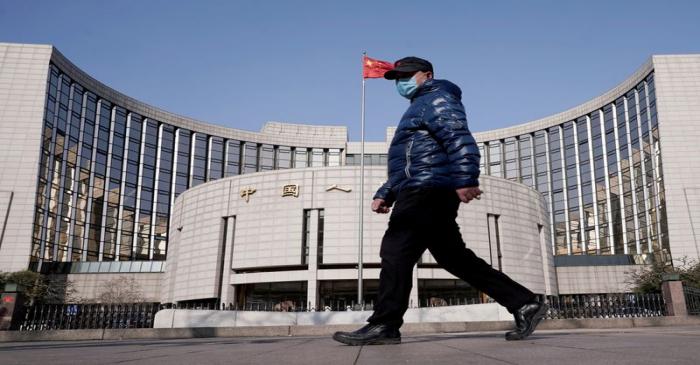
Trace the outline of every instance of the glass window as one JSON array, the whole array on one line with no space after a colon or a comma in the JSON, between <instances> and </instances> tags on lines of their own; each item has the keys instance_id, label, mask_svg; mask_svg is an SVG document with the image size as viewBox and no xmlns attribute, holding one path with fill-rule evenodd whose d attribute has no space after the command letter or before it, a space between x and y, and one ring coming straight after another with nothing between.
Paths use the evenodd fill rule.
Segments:
<instances>
[{"instance_id":1,"label":"glass window","mask_svg":"<svg viewBox=\"0 0 700 365\"><path fill-rule=\"evenodd\" d=\"M154 261L152 265L152 271L155 272L159 272L163 271L163 264L165 264L161 261ZM155 257L154 258L155 260Z\"/></svg>"},{"instance_id":2,"label":"glass window","mask_svg":"<svg viewBox=\"0 0 700 365\"><path fill-rule=\"evenodd\" d=\"M104 177L106 173L107 155L106 153L99 151L95 154L95 161L94 172L96 175Z\"/></svg>"},{"instance_id":3,"label":"glass window","mask_svg":"<svg viewBox=\"0 0 700 365\"><path fill-rule=\"evenodd\" d=\"M646 143L649 143L649 134L648 113L646 92L645 83L641 83L637 86L638 98L640 124L643 138Z\"/></svg>"},{"instance_id":4,"label":"glass window","mask_svg":"<svg viewBox=\"0 0 700 365\"><path fill-rule=\"evenodd\" d=\"M501 145L499 141L491 141L493 142L489 142L489 163L500 163L501 161Z\"/></svg>"},{"instance_id":5,"label":"glass window","mask_svg":"<svg viewBox=\"0 0 700 365\"><path fill-rule=\"evenodd\" d=\"M191 132L188 130L180 129L177 134L177 156L175 182L175 197L189 188L189 176Z\"/></svg>"},{"instance_id":6,"label":"glass window","mask_svg":"<svg viewBox=\"0 0 700 365\"><path fill-rule=\"evenodd\" d=\"M123 162L121 158L116 156L117 155L112 155L110 171L110 178L116 179L117 180L121 180L121 173L123 166Z\"/></svg>"},{"instance_id":7,"label":"glass window","mask_svg":"<svg viewBox=\"0 0 700 365\"><path fill-rule=\"evenodd\" d=\"M110 119L111 115L111 104L103 100L100 100L98 123L99 123L98 132L97 145L98 151L103 152L105 155L108 151L109 143L109 135L111 123Z\"/></svg>"},{"instance_id":8,"label":"glass window","mask_svg":"<svg viewBox=\"0 0 700 365\"><path fill-rule=\"evenodd\" d=\"M125 140L126 130L126 110L120 107L115 107L115 111L114 126L112 144L112 155L121 157L124 153Z\"/></svg>"},{"instance_id":9,"label":"glass window","mask_svg":"<svg viewBox=\"0 0 700 365\"><path fill-rule=\"evenodd\" d=\"M121 262L120 265L119 272L127 273L130 272L130 267L131 269L132 262Z\"/></svg>"},{"instance_id":10,"label":"glass window","mask_svg":"<svg viewBox=\"0 0 700 365\"><path fill-rule=\"evenodd\" d=\"M553 127L548 130L549 137L550 159L550 167L552 176L551 187L553 191L563 188L563 179L561 155L559 127Z\"/></svg>"},{"instance_id":11,"label":"glass window","mask_svg":"<svg viewBox=\"0 0 700 365\"><path fill-rule=\"evenodd\" d=\"M576 166L576 146L574 136L574 127L573 122L568 122L564 124L563 132L564 136L564 149L565 166Z\"/></svg>"},{"instance_id":12,"label":"glass window","mask_svg":"<svg viewBox=\"0 0 700 365\"><path fill-rule=\"evenodd\" d=\"M315 148L311 150L312 158L311 162L312 162L311 166L316 167L320 167L324 166L324 153L323 149Z\"/></svg>"},{"instance_id":13,"label":"glass window","mask_svg":"<svg viewBox=\"0 0 700 365\"><path fill-rule=\"evenodd\" d=\"M168 215L168 211L163 211L156 214L156 220L154 223L155 229L154 234L156 238L163 239L167 239Z\"/></svg>"},{"instance_id":14,"label":"glass window","mask_svg":"<svg viewBox=\"0 0 700 365\"><path fill-rule=\"evenodd\" d=\"M324 231L325 213L324 209L318 209L317 237L317 244L318 248L317 251L317 260L318 264L322 264L323 262Z\"/></svg>"},{"instance_id":15,"label":"glass window","mask_svg":"<svg viewBox=\"0 0 700 365\"><path fill-rule=\"evenodd\" d=\"M142 262L138 261L134 261L136 262L132 262L130 268L130 272L135 273L141 272L141 268Z\"/></svg>"},{"instance_id":16,"label":"glass window","mask_svg":"<svg viewBox=\"0 0 700 365\"><path fill-rule=\"evenodd\" d=\"M172 126L162 125L162 133L160 151L160 161L158 175L158 190L167 192L170 196L173 175L174 145L174 129ZM162 202L159 198L159 204Z\"/></svg>"},{"instance_id":17,"label":"glass window","mask_svg":"<svg viewBox=\"0 0 700 365\"><path fill-rule=\"evenodd\" d=\"M192 186L196 186L206 181L207 171L207 161L208 139L207 135L196 133L195 135L194 156L192 168Z\"/></svg>"},{"instance_id":18,"label":"glass window","mask_svg":"<svg viewBox=\"0 0 700 365\"><path fill-rule=\"evenodd\" d=\"M258 147L256 143L249 142L245 142L244 147L244 160L243 173L250 173L258 171Z\"/></svg>"},{"instance_id":19,"label":"glass window","mask_svg":"<svg viewBox=\"0 0 700 365\"><path fill-rule=\"evenodd\" d=\"M275 152L273 146L268 144L262 144L260 147L260 171L274 170L274 158Z\"/></svg>"},{"instance_id":20,"label":"glass window","mask_svg":"<svg viewBox=\"0 0 700 365\"><path fill-rule=\"evenodd\" d=\"M298 147L294 150L295 156L294 164L296 168L301 168L309 166L308 161L308 152L306 148L302 148Z\"/></svg>"},{"instance_id":21,"label":"glass window","mask_svg":"<svg viewBox=\"0 0 700 365\"><path fill-rule=\"evenodd\" d=\"M657 115L656 103L655 92L655 88L654 75L653 73L648 76L646 80L647 84L648 100L649 105L650 123L653 130L658 124Z\"/></svg>"},{"instance_id":22,"label":"glass window","mask_svg":"<svg viewBox=\"0 0 700 365\"><path fill-rule=\"evenodd\" d=\"M535 134L535 164L536 180L537 190L546 195L549 190L548 183L549 166L547 163L546 131L537 131Z\"/></svg>"},{"instance_id":23,"label":"glass window","mask_svg":"<svg viewBox=\"0 0 700 365\"><path fill-rule=\"evenodd\" d=\"M227 147L226 172L226 176L234 176L240 174L241 152L241 142L237 140L227 140Z\"/></svg>"},{"instance_id":24,"label":"glass window","mask_svg":"<svg viewBox=\"0 0 700 365\"><path fill-rule=\"evenodd\" d=\"M211 145L210 150L210 163L209 180L214 180L219 179L223 177L224 161L224 143L223 138L217 137L211 137L210 141Z\"/></svg>"},{"instance_id":25,"label":"glass window","mask_svg":"<svg viewBox=\"0 0 700 365\"><path fill-rule=\"evenodd\" d=\"M170 212L169 211L170 192L168 188L167 190L158 190L156 196L157 200L156 209L159 212L166 213Z\"/></svg>"},{"instance_id":26,"label":"glass window","mask_svg":"<svg viewBox=\"0 0 700 365\"><path fill-rule=\"evenodd\" d=\"M365 154L365 166L386 166L388 162L388 158L387 154ZM346 157L346 165L351 166L360 166L360 154L347 154ZM330 149L328 153L328 160L329 166L338 166L336 165L331 165L331 161L333 163L340 160L339 154L342 153L341 150L334 150ZM336 158L335 151L338 151L337 160Z\"/></svg>"},{"instance_id":27,"label":"glass window","mask_svg":"<svg viewBox=\"0 0 700 365\"><path fill-rule=\"evenodd\" d=\"M346 157L346 165L351 166L355 165L359 165L359 163L357 155L353 154L347 154Z\"/></svg>"},{"instance_id":28,"label":"glass window","mask_svg":"<svg viewBox=\"0 0 700 365\"><path fill-rule=\"evenodd\" d=\"M626 124L627 122L626 117L625 106L625 102L624 98L620 98L615 102L616 109L617 123L618 137L618 141L620 152L620 168L624 170L629 168L629 150L627 141L628 135Z\"/></svg>"},{"instance_id":29,"label":"glass window","mask_svg":"<svg viewBox=\"0 0 700 365\"><path fill-rule=\"evenodd\" d=\"M517 159L518 155L516 142L517 142L515 138L508 138L505 142L505 156L506 160L510 160Z\"/></svg>"},{"instance_id":30,"label":"glass window","mask_svg":"<svg viewBox=\"0 0 700 365\"><path fill-rule=\"evenodd\" d=\"M489 171L489 175L496 176L502 176L502 170L501 166L502 154L501 145L500 141L491 141L488 145L488 153Z\"/></svg>"},{"instance_id":31,"label":"glass window","mask_svg":"<svg viewBox=\"0 0 700 365\"><path fill-rule=\"evenodd\" d=\"M546 132L544 131L537 131L535 134L535 154L542 154L546 153Z\"/></svg>"},{"instance_id":32,"label":"glass window","mask_svg":"<svg viewBox=\"0 0 700 365\"><path fill-rule=\"evenodd\" d=\"M603 116L603 123L605 130L605 140L607 152L608 168L610 173L617 171L617 163L615 131L615 121L613 115L612 103L609 105L605 106Z\"/></svg>"},{"instance_id":33,"label":"glass window","mask_svg":"<svg viewBox=\"0 0 700 365\"><path fill-rule=\"evenodd\" d=\"M120 256L120 260L124 261L131 259L132 252L133 238L133 230L123 233L122 234L120 240L120 250L119 248ZM134 227L133 226L133 222L130 222L130 226Z\"/></svg>"},{"instance_id":34,"label":"glass window","mask_svg":"<svg viewBox=\"0 0 700 365\"><path fill-rule=\"evenodd\" d=\"M516 180L518 177L518 155L517 140L514 138L506 139L504 147L505 161L505 176L507 179Z\"/></svg>"},{"instance_id":35,"label":"glass window","mask_svg":"<svg viewBox=\"0 0 700 365\"><path fill-rule=\"evenodd\" d=\"M489 175L494 176L502 177L502 173L501 164L491 164L490 167Z\"/></svg>"},{"instance_id":36,"label":"glass window","mask_svg":"<svg viewBox=\"0 0 700 365\"><path fill-rule=\"evenodd\" d=\"M286 169L291 167L291 148L287 146L279 146L277 149L277 168L280 169Z\"/></svg>"},{"instance_id":37,"label":"glass window","mask_svg":"<svg viewBox=\"0 0 700 365\"><path fill-rule=\"evenodd\" d=\"M532 150L532 141L530 135L521 135L518 140L520 161L520 170L521 182L531 187L533 181L532 177L534 173L533 171Z\"/></svg>"},{"instance_id":38,"label":"glass window","mask_svg":"<svg viewBox=\"0 0 700 365\"><path fill-rule=\"evenodd\" d=\"M95 122L97 103L96 95L87 92L83 129L83 151L81 155L81 167L89 169L92 156L93 139L95 131Z\"/></svg>"},{"instance_id":39,"label":"glass window","mask_svg":"<svg viewBox=\"0 0 700 365\"><path fill-rule=\"evenodd\" d=\"M328 163L327 165L332 167L335 166L340 166L340 162L341 150L339 149L329 149L328 152ZM380 163L381 165L381 160Z\"/></svg>"},{"instance_id":40,"label":"glass window","mask_svg":"<svg viewBox=\"0 0 700 365\"><path fill-rule=\"evenodd\" d=\"M311 209L304 209L303 214L302 230L301 261L301 265L307 265L309 262L309 249L311 237L311 233L310 229L311 225Z\"/></svg>"},{"instance_id":41,"label":"glass window","mask_svg":"<svg viewBox=\"0 0 700 365\"><path fill-rule=\"evenodd\" d=\"M192 187L196 186L204 182L206 178L205 179L206 165L206 161L204 160L195 158L193 161L192 176Z\"/></svg>"},{"instance_id":42,"label":"glass window","mask_svg":"<svg viewBox=\"0 0 700 365\"><path fill-rule=\"evenodd\" d=\"M151 167L155 168L155 164L157 156L158 125L156 122L150 120L145 123L145 137L143 153L143 158L142 163Z\"/></svg>"},{"instance_id":43,"label":"glass window","mask_svg":"<svg viewBox=\"0 0 700 365\"><path fill-rule=\"evenodd\" d=\"M153 167L144 165L142 168L141 186L146 188L153 189L154 184L154 180L155 170Z\"/></svg>"},{"instance_id":44,"label":"glass window","mask_svg":"<svg viewBox=\"0 0 700 365\"><path fill-rule=\"evenodd\" d=\"M132 113L129 117L130 117L129 126L129 137L126 148L126 157L128 162L138 166L140 159L141 148L142 120L141 116ZM135 174L133 178L135 178Z\"/></svg>"},{"instance_id":45,"label":"glass window","mask_svg":"<svg viewBox=\"0 0 700 365\"><path fill-rule=\"evenodd\" d=\"M641 161L641 153L640 151L641 147L639 139L639 125L636 107L637 104L636 99L636 92L633 90L626 95L627 101L627 107L629 122L629 131L631 143L631 152L632 158L635 163Z\"/></svg>"},{"instance_id":46,"label":"glass window","mask_svg":"<svg viewBox=\"0 0 700 365\"><path fill-rule=\"evenodd\" d=\"M154 241L153 250L154 248L153 255L153 260L165 260L166 258L167 244L167 239L163 237L156 237ZM163 269L159 269L160 272ZM162 264L161 262L161 266L162 268Z\"/></svg>"}]
</instances>

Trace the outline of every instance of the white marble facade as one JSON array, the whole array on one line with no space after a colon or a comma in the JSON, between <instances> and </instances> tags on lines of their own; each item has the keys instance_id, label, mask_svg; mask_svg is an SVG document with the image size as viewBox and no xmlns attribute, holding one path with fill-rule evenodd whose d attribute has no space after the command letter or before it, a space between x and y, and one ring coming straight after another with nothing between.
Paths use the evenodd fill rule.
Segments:
<instances>
[{"instance_id":1,"label":"white marble facade","mask_svg":"<svg viewBox=\"0 0 700 365\"><path fill-rule=\"evenodd\" d=\"M369 206L374 190L385 180L385 169L381 167L366 167L364 199L359 199L359 167L339 167L287 170L231 177L190 189L177 198L173 214L170 246L161 294L161 301L170 302L218 297L219 290L230 302L234 285L264 282L307 281L308 301L315 302L317 281L357 278L357 270L342 268L319 268L316 263L318 241L312 224L308 267L302 267L302 225L304 210L324 209L323 264L356 264L358 260L358 222L360 201L364 206L364 238L363 263L378 264L381 240L389 217L371 212ZM503 271L535 292L549 295L557 292L551 252L548 248L547 214L537 192L521 184L486 176L481 179L483 198L460 207L458 221L466 245L491 264L498 267L494 237L489 238L487 214L498 215L499 242L502 254L501 267ZM449 279L454 277L442 269L418 267L416 279ZM298 186L298 196L283 196L284 186ZM367 279L378 279L379 269L370 268L362 275ZM426 251L422 263L435 263ZM227 225L224 217L235 220L235 224ZM256 191L246 198L241 192Z\"/></svg>"}]
</instances>

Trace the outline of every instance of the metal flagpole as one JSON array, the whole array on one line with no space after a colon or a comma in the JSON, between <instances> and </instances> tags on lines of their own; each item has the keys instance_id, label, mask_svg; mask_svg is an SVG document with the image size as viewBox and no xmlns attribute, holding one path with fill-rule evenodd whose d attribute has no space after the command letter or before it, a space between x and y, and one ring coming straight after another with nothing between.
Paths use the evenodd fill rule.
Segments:
<instances>
[{"instance_id":1,"label":"metal flagpole","mask_svg":"<svg viewBox=\"0 0 700 365\"><path fill-rule=\"evenodd\" d=\"M365 161L364 157L365 151L365 86L366 80L363 73L362 82L361 122L361 137L360 170L360 181L359 204L359 230L358 235L359 239L358 262L358 303L362 309L364 309L363 296L363 224L364 218L363 214L365 202L364 201L364 173ZM366 50L362 56L363 71L365 66L364 64L366 55Z\"/></svg>"}]
</instances>

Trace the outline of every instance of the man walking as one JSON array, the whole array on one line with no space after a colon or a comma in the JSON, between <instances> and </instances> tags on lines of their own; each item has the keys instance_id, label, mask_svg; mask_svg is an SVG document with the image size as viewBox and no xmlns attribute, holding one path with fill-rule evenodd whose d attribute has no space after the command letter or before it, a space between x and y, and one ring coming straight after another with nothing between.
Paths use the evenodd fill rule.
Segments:
<instances>
[{"instance_id":1,"label":"man walking","mask_svg":"<svg viewBox=\"0 0 700 365\"><path fill-rule=\"evenodd\" d=\"M443 268L496 300L514 314L516 329L506 333L506 340L522 340L530 335L546 312L546 305L537 302L536 295L504 274L494 269L465 246L455 220L460 203L467 203L483 194L478 185L480 153L468 127L459 87L449 81L433 79L433 65L426 60L415 57L406 57L395 62L394 67L383 75L386 79L395 80L399 94L410 100L410 105L400 121L389 149L388 180L375 194L371 210L384 215L394 206L380 249L381 267L378 299L367 325L353 332L336 332L333 337L337 341L350 345L383 344L397 344L401 342L400 328L407 308L412 284L413 267L426 248Z\"/></svg>"}]
</instances>

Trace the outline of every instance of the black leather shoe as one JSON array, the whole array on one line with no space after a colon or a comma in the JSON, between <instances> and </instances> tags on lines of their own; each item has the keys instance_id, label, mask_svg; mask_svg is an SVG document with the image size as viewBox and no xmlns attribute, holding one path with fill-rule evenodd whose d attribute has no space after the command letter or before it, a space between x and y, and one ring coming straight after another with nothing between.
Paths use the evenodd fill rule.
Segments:
<instances>
[{"instance_id":1,"label":"black leather shoe","mask_svg":"<svg viewBox=\"0 0 700 365\"><path fill-rule=\"evenodd\" d=\"M545 315L547 310L547 305L543 303L533 302L524 305L514 313L515 323L515 330L507 332L505 336L506 340L510 341L517 340L523 340L533 333L536 327Z\"/></svg>"},{"instance_id":2,"label":"black leather shoe","mask_svg":"<svg viewBox=\"0 0 700 365\"><path fill-rule=\"evenodd\" d=\"M337 332L333 335L333 339L344 344L353 346L370 345L401 344L401 335L398 329L382 324L369 324L353 332Z\"/></svg>"}]
</instances>

